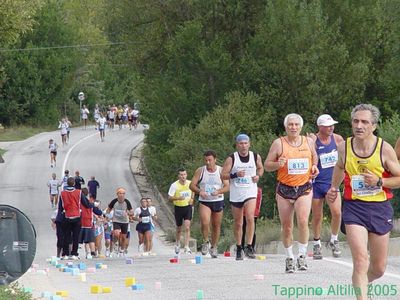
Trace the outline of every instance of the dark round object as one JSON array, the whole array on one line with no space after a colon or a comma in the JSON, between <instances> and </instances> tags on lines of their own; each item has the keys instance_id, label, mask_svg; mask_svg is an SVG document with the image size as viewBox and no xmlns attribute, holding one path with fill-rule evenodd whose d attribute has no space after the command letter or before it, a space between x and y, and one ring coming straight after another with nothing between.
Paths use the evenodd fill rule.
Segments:
<instances>
[{"instance_id":1,"label":"dark round object","mask_svg":"<svg viewBox=\"0 0 400 300\"><path fill-rule=\"evenodd\" d=\"M31 266L35 256L36 250L36 232L31 222L26 215L16 208L8 205L0 205L0 285L6 285L16 280L24 274Z\"/></svg>"}]
</instances>

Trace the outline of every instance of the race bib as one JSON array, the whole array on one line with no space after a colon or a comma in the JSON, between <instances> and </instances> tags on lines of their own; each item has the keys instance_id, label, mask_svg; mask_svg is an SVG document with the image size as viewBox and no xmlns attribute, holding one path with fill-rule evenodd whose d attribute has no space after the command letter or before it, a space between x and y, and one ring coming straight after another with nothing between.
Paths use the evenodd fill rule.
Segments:
<instances>
[{"instance_id":1,"label":"race bib","mask_svg":"<svg viewBox=\"0 0 400 300\"><path fill-rule=\"evenodd\" d=\"M206 184L205 187L205 191L207 194L211 194L217 190L215 186Z\"/></svg>"},{"instance_id":2,"label":"race bib","mask_svg":"<svg viewBox=\"0 0 400 300\"><path fill-rule=\"evenodd\" d=\"M240 187L249 187L251 183L251 177L238 177L234 179L234 182L235 186Z\"/></svg>"},{"instance_id":3,"label":"race bib","mask_svg":"<svg viewBox=\"0 0 400 300\"><path fill-rule=\"evenodd\" d=\"M351 178L351 183L352 191L353 195L358 196L372 196L378 194L383 191L381 187L373 186L369 186L365 184L364 180L364 176L360 175L353 175Z\"/></svg>"},{"instance_id":4,"label":"race bib","mask_svg":"<svg viewBox=\"0 0 400 300\"><path fill-rule=\"evenodd\" d=\"M150 221L150 216L145 216L144 218L143 216L141 222L144 223L149 223Z\"/></svg>"},{"instance_id":5,"label":"race bib","mask_svg":"<svg viewBox=\"0 0 400 300\"><path fill-rule=\"evenodd\" d=\"M126 212L123 210L114 210L114 217L124 217L126 216Z\"/></svg>"},{"instance_id":6,"label":"race bib","mask_svg":"<svg viewBox=\"0 0 400 300\"><path fill-rule=\"evenodd\" d=\"M309 160L306 158L301 158L297 159L289 159L288 162L288 174L294 175L297 174L307 174L309 170Z\"/></svg>"},{"instance_id":7,"label":"race bib","mask_svg":"<svg viewBox=\"0 0 400 300\"><path fill-rule=\"evenodd\" d=\"M182 191L184 192L180 192L180 196L186 198L184 199L190 198L191 194L191 192L189 191Z\"/></svg>"},{"instance_id":8,"label":"race bib","mask_svg":"<svg viewBox=\"0 0 400 300\"><path fill-rule=\"evenodd\" d=\"M333 152L321 154L319 158L320 158L321 165L322 169L333 167L334 167L338 159L338 152L336 151L331 151Z\"/></svg>"}]
</instances>

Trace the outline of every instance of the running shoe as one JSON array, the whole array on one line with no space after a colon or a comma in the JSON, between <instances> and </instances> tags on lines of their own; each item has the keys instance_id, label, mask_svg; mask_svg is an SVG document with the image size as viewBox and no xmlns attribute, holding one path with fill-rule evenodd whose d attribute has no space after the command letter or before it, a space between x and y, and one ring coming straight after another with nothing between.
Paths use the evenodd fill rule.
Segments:
<instances>
[{"instance_id":1,"label":"running shoe","mask_svg":"<svg viewBox=\"0 0 400 300\"><path fill-rule=\"evenodd\" d=\"M340 241L336 240L332 243L331 241L329 244L332 250L332 253L333 257L337 258L340 257L341 253L341 251L339 246L339 242Z\"/></svg>"},{"instance_id":2,"label":"running shoe","mask_svg":"<svg viewBox=\"0 0 400 300\"><path fill-rule=\"evenodd\" d=\"M205 242L204 242L201 248L201 251L202 255L206 255L210 250L210 243L211 242L207 241Z\"/></svg>"},{"instance_id":3,"label":"running shoe","mask_svg":"<svg viewBox=\"0 0 400 300\"><path fill-rule=\"evenodd\" d=\"M306 261L306 257L304 255L300 255L297 259L297 269L301 271L304 271L308 269L308 267Z\"/></svg>"},{"instance_id":4,"label":"running shoe","mask_svg":"<svg viewBox=\"0 0 400 300\"><path fill-rule=\"evenodd\" d=\"M180 252L180 247L181 246L177 245L175 247L175 254L179 254Z\"/></svg>"},{"instance_id":5,"label":"running shoe","mask_svg":"<svg viewBox=\"0 0 400 300\"><path fill-rule=\"evenodd\" d=\"M105 254L106 257L109 257L110 255L110 250L108 249L106 249Z\"/></svg>"},{"instance_id":6,"label":"running shoe","mask_svg":"<svg viewBox=\"0 0 400 300\"><path fill-rule=\"evenodd\" d=\"M91 259L93 258L91 254L89 253L86 254L86 259L92 260Z\"/></svg>"},{"instance_id":7,"label":"running shoe","mask_svg":"<svg viewBox=\"0 0 400 300\"><path fill-rule=\"evenodd\" d=\"M192 254L192 251L191 250L188 246L184 248L184 253L187 254Z\"/></svg>"},{"instance_id":8,"label":"running shoe","mask_svg":"<svg viewBox=\"0 0 400 300\"><path fill-rule=\"evenodd\" d=\"M315 244L313 247L313 259L315 260L319 260L323 258L321 251L321 246L319 244Z\"/></svg>"},{"instance_id":9,"label":"running shoe","mask_svg":"<svg viewBox=\"0 0 400 300\"><path fill-rule=\"evenodd\" d=\"M143 243L138 246L138 251L139 253L143 253L144 251L144 244Z\"/></svg>"},{"instance_id":10,"label":"running shoe","mask_svg":"<svg viewBox=\"0 0 400 300\"><path fill-rule=\"evenodd\" d=\"M243 260L243 250L241 249L236 249L236 260Z\"/></svg>"},{"instance_id":11,"label":"running shoe","mask_svg":"<svg viewBox=\"0 0 400 300\"><path fill-rule=\"evenodd\" d=\"M218 256L218 252L217 247L211 247L209 252L212 258L217 258Z\"/></svg>"},{"instance_id":12,"label":"running shoe","mask_svg":"<svg viewBox=\"0 0 400 300\"><path fill-rule=\"evenodd\" d=\"M79 260L80 259L79 256L71 255L69 258L69 259L74 260Z\"/></svg>"},{"instance_id":13,"label":"running shoe","mask_svg":"<svg viewBox=\"0 0 400 300\"><path fill-rule=\"evenodd\" d=\"M287 273L294 273L295 271L295 267L293 258L288 257L287 259L286 257L285 266L286 264L285 271Z\"/></svg>"},{"instance_id":14,"label":"running shoe","mask_svg":"<svg viewBox=\"0 0 400 300\"><path fill-rule=\"evenodd\" d=\"M244 253L246 257L251 259L255 259L256 257L254 253L254 251L252 247L253 246L247 245L246 245L244 249Z\"/></svg>"}]
</instances>

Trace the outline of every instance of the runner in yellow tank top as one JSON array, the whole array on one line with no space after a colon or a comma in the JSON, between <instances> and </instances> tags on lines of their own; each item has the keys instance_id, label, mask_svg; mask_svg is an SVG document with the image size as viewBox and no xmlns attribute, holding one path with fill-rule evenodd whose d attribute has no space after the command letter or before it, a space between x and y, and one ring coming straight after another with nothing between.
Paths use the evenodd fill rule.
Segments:
<instances>
[{"instance_id":1,"label":"runner in yellow tank top","mask_svg":"<svg viewBox=\"0 0 400 300\"><path fill-rule=\"evenodd\" d=\"M386 199L390 198L389 193L380 190L400 187L400 166L393 148L387 143L376 137L373 133L377 127L380 115L378 108L369 104L360 104L353 109L351 114L353 137L338 145L338 160L334 168L332 180L332 185L327 194L327 201L335 201L341 183L345 176L345 189L342 218L345 226L347 240L352 253L353 265L352 283L357 293L357 300L365 299L369 296L367 292L369 283L383 276L386 266L390 231L392 227L393 210L390 203ZM388 173L392 176L387 177Z\"/></svg>"},{"instance_id":2,"label":"runner in yellow tank top","mask_svg":"<svg viewBox=\"0 0 400 300\"><path fill-rule=\"evenodd\" d=\"M303 271L308 269L306 261L309 234L308 221L311 208L312 194L312 188L311 179L318 175L318 157L316 153L314 143L311 138L305 137L300 135L303 125L303 120L301 116L297 114L288 114L284 120L284 124L287 135L284 137L276 139L272 144L264 164L266 171L278 171L278 181L276 193L276 197L282 229L282 241L285 248L286 260L286 273L293 273L295 270L294 258L292 246L293 242L293 220L294 212L296 213L299 235L299 253L297 259L297 269Z\"/></svg>"}]
</instances>

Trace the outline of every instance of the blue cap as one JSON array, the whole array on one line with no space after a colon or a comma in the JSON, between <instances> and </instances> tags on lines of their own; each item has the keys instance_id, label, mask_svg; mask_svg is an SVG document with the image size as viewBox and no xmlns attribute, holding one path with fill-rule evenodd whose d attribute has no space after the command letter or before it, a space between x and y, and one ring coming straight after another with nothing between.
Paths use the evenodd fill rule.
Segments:
<instances>
[{"instance_id":1,"label":"blue cap","mask_svg":"<svg viewBox=\"0 0 400 300\"><path fill-rule=\"evenodd\" d=\"M237 143L243 141L249 141L250 139L248 135L246 134L239 134L238 136L237 134L236 141Z\"/></svg>"}]
</instances>

